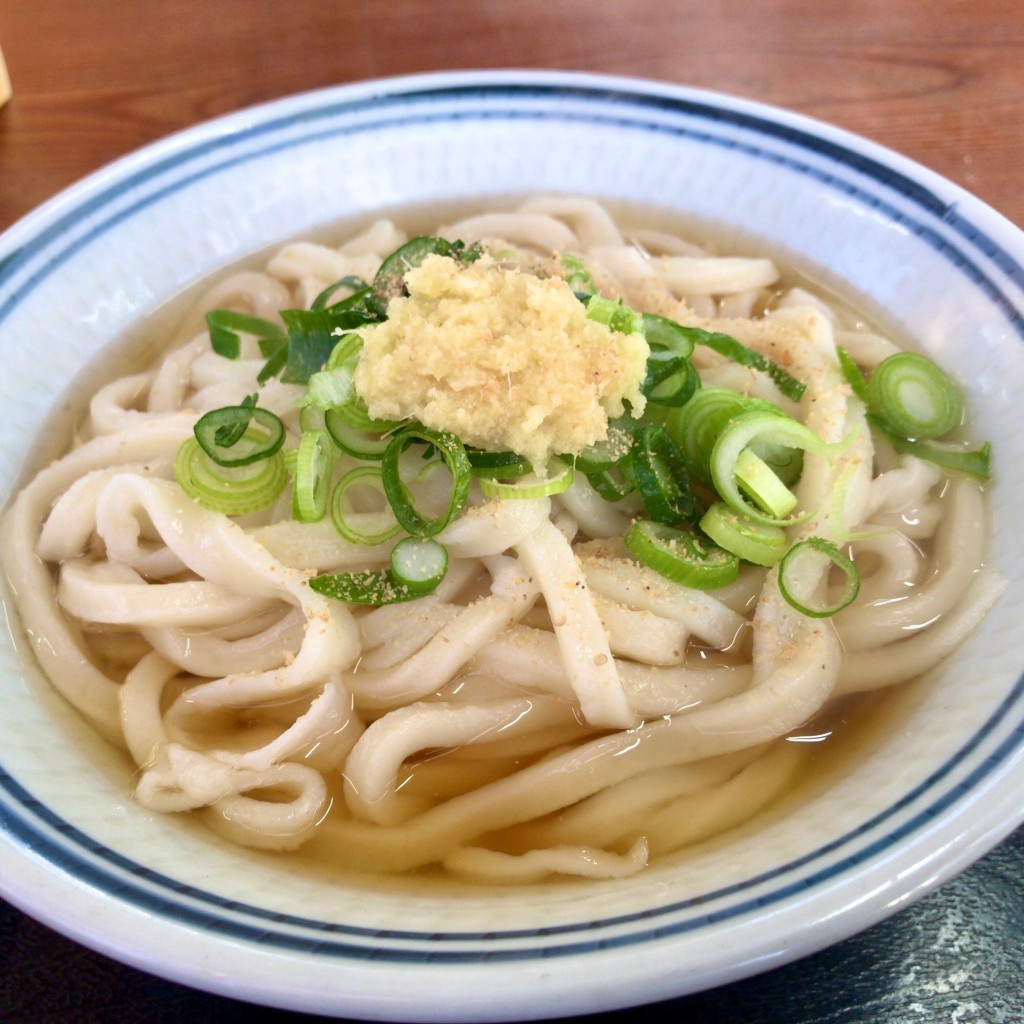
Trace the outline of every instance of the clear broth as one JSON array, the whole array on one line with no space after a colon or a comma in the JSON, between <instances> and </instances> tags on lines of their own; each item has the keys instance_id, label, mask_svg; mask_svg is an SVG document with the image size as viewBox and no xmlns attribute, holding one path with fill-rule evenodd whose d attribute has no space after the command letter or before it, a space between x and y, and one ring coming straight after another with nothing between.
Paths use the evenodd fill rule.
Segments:
<instances>
[{"instance_id":1,"label":"clear broth","mask_svg":"<svg viewBox=\"0 0 1024 1024\"><path fill-rule=\"evenodd\" d=\"M683 861L696 850L714 849L755 836L758 828L827 793L831 786L894 737L924 697L924 684L917 680L886 691L847 698L830 704L819 717L780 742L799 744L802 756L798 782L791 790L738 829L665 856L663 863ZM203 280L147 316L88 364L59 403L41 436L47 439L27 460L21 481L29 479L40 467L72 444L93 392L113 378L142 370L171 345L186 340L202 328L202 321L188 315L199 295L233 272L261 267L281 243L276 243ZM835 288L817 272L736 229L633 204L607 204L618 221L639 228L655 227L691 239L714 254L773 256L785 272L779 289L799 285L821 296L847 316L850 327L868 323L887 333L881 311L871 310L867 319L862 304L836 294ZM238 848L239 857L253 866L275 870L287 862L289 871L297 871L325 884L357 882L372 889L467 893L481 886L446 878L436 868L421 869L401 878L356 872L337 867L331 843L317 834L298 851L281 853ZM328 225L303 237L328 244L353 235L381 216L389 216L412 235L426 233L478 210L512 209L522 197L510 197L496 201L488 199L389 211ZM125 755L123 785L127 795L137 769ZM202 835L205 831L193 816L181 826ZM585 885L589 883L561 878L542 884ZM333 796L342 800L339 777ZM8 607L8 618L14 624L16 617ZM19 642L20 650L28 651L28 643Z\"/></svg>"}]
</instances>

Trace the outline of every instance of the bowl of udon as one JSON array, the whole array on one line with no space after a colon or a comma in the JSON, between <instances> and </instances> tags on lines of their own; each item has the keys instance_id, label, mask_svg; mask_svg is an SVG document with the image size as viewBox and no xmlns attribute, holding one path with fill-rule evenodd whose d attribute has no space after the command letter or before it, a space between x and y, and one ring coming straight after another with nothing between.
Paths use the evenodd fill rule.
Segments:
<instances>
[{"instance_id":1,"label":"bowl of udon","mask_svg":"<svg viewBox=\"0 0 1024 1024\"><path fill-rule=\"evenodd\" d=\"M1024 236L978 200L914 163L834 128L749 101L640 80L526 71L428 75L347 85L243 111L166 139L92 176L14 226L0 240L0 336L3 344L2 553L9 632L0 649L0 893L32 915L104 954L176 981L270 1005L378 1020L518 1020L637 1006L741 978L825 947L878 921L962 870L1022 821L1024 700L1013 613L1020 600L1023 435L1015 424L1024 375Z\"/></svg>"}]
</instances>

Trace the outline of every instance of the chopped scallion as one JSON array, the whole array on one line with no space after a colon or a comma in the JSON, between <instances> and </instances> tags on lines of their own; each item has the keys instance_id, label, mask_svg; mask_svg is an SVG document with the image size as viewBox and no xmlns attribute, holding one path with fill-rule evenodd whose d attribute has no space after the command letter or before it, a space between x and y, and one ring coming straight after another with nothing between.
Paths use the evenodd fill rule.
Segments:
<instances>
[{"instance_id":1,"label":"chopped scallion","mask_svg":"<svg viewBox=\"0 0 1024 1024\"><path fill-rule=\"evenodd\" d=\"M768 464L756 454L752 448L747 447L737 457L734 469L735 479L745 493L764 511L777 520L781 520L796 508L798 501L797 497L781 480Z\"/></svg>"},{"instance_id":2,"label":"chopped scallion","mask_svg":"<svg viewBox=\"0 0 1024 1024\"><path fill-rule=\"evenodd\" d=\"M896 432L881 418L869 414L867 418L869 423L883 434L896 449L949 470L966 474L984 483L991 478L991 445L988 441L976 449L971 449L952 443L929 442L906 439Z\"/></svg>"},{"instance_id":3,"label":"chopped scallion","mask_svg":"<svg viewBox=\"0 0 1024 1024\"><path fill-rule=\"evenodd\" d=\"M324 425L334 442L341 450L358 459L370 461L379 461L390 442L392 431L369 430L354 426L336 409L330 409L324 415Z\"/></svg>"},{"instance_id":4,"label":"chopped scallion","mask_svg":"<svg viewBox=\"0 0 1024 1024\"><path fill-rule=\"evenodd\" d=\"M799 401L806 389L806 385L791 375L781 366L754 350L747 347L731 336L720 332L710 332L697 328L681 327L680 329L688 333L695 344L704 345L726 358L742 366L755 369L768 375L778 387L782 394L795 401Z\"/></svg>"},{"instance_id":5,"label":"chopped scallion","mask_svg":"<svg viewBox=\"0 0 1024 1024\"><path fill-rule=\"evenodd\" d=\"M751 503L741 492L741 482L737 477L737 465L744 451L757 440L767 443L796 447L830 458L834 450L805 425L785 415L753 411L740 414L727 422L713 448L710 466L712 479L719 496L735 511L760 523L777 524L798 522L812 514L814 510L808 510L798 515L775 515Z\"/></svg>"},{"instance_id":6,"label":"chopped scallion","mask_svg":"<svg viewBox=\"0 0 1024 1024\"><path fill-rule=\"evenodd\" d=\"M534 473L513 479L506 479L479 477L478 482L482 493L488 497L508 500L536 498L554 495L566 491L572 484L574 473L572 465L553 458L549 464L547 477L540 478Z\"/></svg>"},{"instance_id":7,"label":"chopped scallion","mask_svg":"<svg viewBox=\"0 0 1024 1024\"><path fill-rule=\"evenodd\" d=\"M339 479L331 500L331 511L333 524L340 535L353 543L370 546L383 543L398 534L401 528L384 493L380 466L362 465L351 470ZM379 493L382 508L372 511L356 511L351 492L358 488L368 488Z\"/></svg>"},{"instance_id":8,"label":"chopped scallion","mask_svg":"<svg viewBox=\"0 0 1024 1024\"><path fill-rule=\"evenodd\" d=\"M763 566L773 566L784 556L789 546L787 535L781 526L759 523L735 512L723 502L714 502L700 520L700 528L720 547L734 554L744 561Z\"/></svg>"},{"instance_id":9,"label":"chopped scallion","mask_svg":"<svg viewBox=\"0 0 1024 1024\"><path fill-rule=\"evenodd\" d=\"M254 397L250 396L243 404L215 409L201 416L193 428L195 438L208 457L218 465L226 467L244 466L270 457L282 447L285 437L285 428L280 418L267 409L254 407Z\"/></svg>"},{"instance_id":10,"label":"chopped scallion","mask_svg":"<svg viewBox=\"0 0 1024 1024\"><path fill-rule=\"evenodd\" d=\"M405 289L404 277L408 271L418 266L430 255L438 255L450 257L463 264L473 262L482 255L482 250L477 243L467 247L462 241L453 241L433 236L419 236L402 245L384 260L376 273L372 286L373 301L382 315L390 299L402 295Z\"/></svg>"},{"instance_id":11,"label":"chopped scallion","mask_svg":"<svg viewBox=\"0 0 1024 1024\"><path fill-rule=\"evenodd\" d=\"M734 418L744 413L756 411L786 416L778 406L763 400L748 397L726 388L716 387L699 389L685 405L671 411L664 425L682 452L691 479L707 488L713 487L710 465L715 444L726 425Z\"/></svg>"},{"instance_id":12,"label":"chopped scallion","mask_svg":"<svg viewBox=\"0 0 1024 1024\"><path fill-rule=\"evenodd\" d=\"M591 274L581 259L571 254L561 254L560 262L565 271L565 279L578 297L585 299L598 290Z\"/></svg>"},{"instance_id":13,"label":"chopped scallion","mask_svg":"<svg viewBox=\"0 0 1024 1024\"><path fill-rule=\"evenodd\" d=\"M842 374L856 397L867 406L868 400L868 386L866 378L856 363L846 350L841 347L837 346L836 351L839 364Z\"/></svg>"},{"instance_id":14,"label":"chopped scallion","mask_svg":"<svg viewBox=\"0 0 1024 1024\"><path fill-rule=\"evenodd\" d=\"M527 458L510 451L491 451L467 448L467 452L473 475L479 478L504 479L524 476L532 472L532 466Z\"/></svg>"},{"instance_id":15,"label":"chopped scallion","mask_svg":"<svg viewBox=\"0 0 1024 1024\"><path fill-rule=\"evenodd\" d=\"M204 507L228 515L243 515L262 510L272 504L278 498L287 481L284 454L280 449L271 456L239 466L224 466L212 461L194 436L186 439L179 449L174 466L175 477L185 493Z\"/></svg>"},{"instance_id":16,"label":"chopped scallion","mask_svg":"<svg viewBox=\"0 0 1024 1024\"><path fill-rule=\"evenodd\" d=\"M643 332L643 321L641 315L624 304L619 300L608 299L598 294L592 294L587 299L585 305L588 318L596 322L603 324L613 331L625 334Z\"/></svg>"},{"instance_id":17,"label":"chopped scallion","mask_svg":"<svg viewBox=\"0 0 1024 1024\"><path fill-rule=\"evenodd\" d=\"M415 593L424 594L432 592L446 575L448 564L448 553L444 545L431 538L407 537L400 541L394 548L391 555L391 571L398 583L408 588Z\"/></svg>"},{"instance_id":18,"label":"chopped scallion","mask_svg":"<svg viewBox=\"0 0 1024 1024\"><path fill-rule=\"evenodd\" d=\"M302 434L295 461L292 497L292 514L297 521L306 523L317 522L325 516L335 454L330 435L324 430L310 430Z\"/></svg>"},{"instance_id":19,"label":"chopped scallion","mask_svg":"<svg viewBox=\"0 0 1024 1024\"><path fill-rule=\"evenodd\" d=\"M899 352L885 358L872 371L867 386L868 406L873 413L885 421L892 430L907 439L926 440L942 437L961 423L964 405L960 389L950 376L928 357L914 352Z\"/></svg>"},{"instance_id":20,"label":"chopped scallion","mask_svg":"<svg viewBox=\"0 0 1024 1024\"><path fill-rule=\"evenodd\" d=\"M732 583L738 575L739 560L737 556L693 534L647 519L635 521L626 532L624 539L627 549L641 562L667 578L683 585L704 590L715 589Z\"/></svg>"},{"instance_id":21,"label":"chopped scallion","mask_svg":"<svg viewBox=\"0 0 1024 1024\"><path fill-rule=\"evenodd\" d=\"M406 538L396 545L391 554L391 568L386 570L370 570L313 577L309 582L311 589L330 598L356 604L383 605L409 601L426 595L434 591L447 572L448 556L445 547L432 539Z\"/></svg>"},{"instance_id":22,"label":"chopped scallion","mask_svg":"<svg viewBox=\"0 0 1024 1024\"><path fill-rule=\"evenodd\" d=\"M631 461L634 479L650 518L660 523L676 525L693 517L695 504L682 454L666 430L655 424L645 423L635 433Z\"/></svg>"},{"instance_id":23,"label":"chopped scallion","mask_svg":"<svg viewBox=\"0 0 1024 1024\"><path fill-rule=\"evenodd\" d=\"M277 345L286 342L286 333L279 325L261 318L229 310L216 309L208 312L206 318L212 348L217 354L230 359L238 359L241 352L241 335L248 335Z\"/></svg>"},{"instance_id":24,"label":"chopped scallion","mask_svg":"<svg viewBox=\"0 0 1024 1024\"><path fill-rule=\"evenodd\" d=\"M793 545L779 563L779 589L785 600L800 613L813 618L831 617L852 603L859 592L860 578L856 565L831 542L821 537L810 537ZM838 568L844 577L841 593L833 599L816 597L816 593L829 592L828 570L832 567Z\"/></svg>"},{"instance_id":25,"label":"chopped scallion","mask_svg":"<svg viewBox=\"0 0 1024 1024\"><path fill-rule=\"evenodd\" d=\"M336 311L354 306L365 299L369 293L370 287L367 282L360 277L353 275L346 275L323 290L314 298L310 305L310 309L315 311L326 310ZM350 295L336 303L330 301L336 293L343 288L349 291Z\"/></svg>"},{"instance_id":26,"label":"chopped scallion","mask_svg":"<svg viewBox=\"0 0 1024 1024\"><path fill-rule=\"evenodd\" d=\"M462 443L452 434L415 426L406 426L396 433L385 450L382 460L382 476L385 492L399 522L406 531L414 536L429 537L441 532L461 511L468 497L472 474L468 456ZM399 462L402 453L413 443L425 443L436 449L450 472L452 481L448 505L438 516L427 516L417 510L413 497L401 476Z\"/></svg>"},{"instance_id":27,"label":"chopped scallion","mask_svg":"<svg viewBox=\"0 0 1024 1024\"><path fill-rule=\"evenodd\" d=\"M652 350L658 349L689 360L694 350L694 341L689 329L668 318L645 312L642 316L642 326L643 332Z\"/></svg>"}]
</instances>

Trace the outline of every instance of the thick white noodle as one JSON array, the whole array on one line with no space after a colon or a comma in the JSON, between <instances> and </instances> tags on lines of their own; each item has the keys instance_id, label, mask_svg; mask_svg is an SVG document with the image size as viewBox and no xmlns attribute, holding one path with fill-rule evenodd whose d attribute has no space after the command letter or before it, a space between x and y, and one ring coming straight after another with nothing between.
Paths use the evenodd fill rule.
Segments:
<instances>
[{"instance_id":1,"label":"thick white noodle","mask_svg":"<svg viewBox=\"0 0 1024 1024\"><path fill-rule=\"evenodd\" d=\"M234 521L192 503L174 481L173 460L199 414L251 394L264 359L252 338L244 340L239 360L213 353L203 319L210 308L229 308L280 323L279 310L304 305L343 277L371 278L382 259L409 237L389 219L375 220L338 247L316 240L290 242L258 269L229 274L207 290L155 366L111 380L93 395L71 450L29 480L0 522L0 546L16 612L31 650L60 693L136 762L135 797L151 811L192 812L229 841L271 850L294 849L314 837L341 867L400 872L434 864L478 882L523 883L557 875L610 878L636 873L655 857L748 824L800 778L802 744L783 742L837 696L892 685L930 670L961 643L1001 594L1005 581L983 564L985 535L982 491L919 460L873 444L863 411L838 369L836 342L868 369L897 348L809 290L787 286L771 258L722 256L660 227L625 230L605 206L587 198L542 196L450 224L450 237L491 243L502 260L521 250L526 267L569 252L583 259L600 289L644 310L732 336L781 364L808 386L800 403L784 396L770 377L699 346L693 358L705 385L727 386L775 402L832 446L829 457L808 453L796 492L807 517L789 528L791 542L815 535L848 547L862 571L861 597L831 622L801 616L782 598L775 569L746 567L735 584L711 594L672 584L628 555L620 538L643 507L635 496L609 504L579 474L569 491L551 498L489 502L474 491L467 511L439 535L451 558L448 576L432 596L379 609L351 608L315 594L306 583L316 573L382 568L396 541L366 547L344 540L330 522L296 523L287 494L267 512ZM295 446L301 386L272 381L260 389L260 404L280 414ZM807 593L829 589L828 571L819 565L796 583ZM445 480L428 478L424 488L442 493Z\"/></svg>"}]
</instances>

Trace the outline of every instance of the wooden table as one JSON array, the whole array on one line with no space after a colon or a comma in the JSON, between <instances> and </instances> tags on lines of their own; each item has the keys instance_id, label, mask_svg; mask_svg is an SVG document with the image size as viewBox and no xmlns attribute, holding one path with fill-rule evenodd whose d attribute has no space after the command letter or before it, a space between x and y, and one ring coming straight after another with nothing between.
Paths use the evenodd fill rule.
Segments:
<instances>
[{"instance_id":1,"label":"wooden table","mask_svg":"<svg viewBox=\"0 0 1024 1024\"><path fill-rule=\"evenodd\" d=\"M724 91L788 107L848 128L898 150L968 188L1019 225L1024 223L1024 191L1018 186L1024 158L1024 7L1019 0L584 0L391 0L386 4L340 0L152 0L127 7L122 0L5 0L0 6L0 43L13 81L14 99L0 117L0 230L74 180L122 154L202 119L293 92L371 77L440 69L524 66L588 70L651 77Z\"/></svg>"},{"instance_id":2,"label":"wooden table","mask_svg":"<svg viewBox=\"0 0 1024 1024\"><path fill-rule=\"evenodd\" d=\"M858 132L904 153L969 189L1014 222L1024 226L1024 4L1019 0L479 0L360 2L348 0L150 0L4 0L0 5L0 42L14 86L14 99L0 113L0 231L64 187L116 157L200 120L289 93L371 77L443 69L493 67L564 68L651 77L728 92L788 107ZM824 953L770 974L666 1006L679 1019L725 1022L993 1021L1018 1019L1023 1000L1024 835L1018 833L976 867L897 918ZM0 917L0 1019L7 1021L229 1021L255 1019L243 1005L159 981L80 949L5 906ZM299 1021L302 1015L266 1011L260 1021ZM636 1019L624 1013L604 1016L604 1021Z\"/></svg>"}]
</instances>

